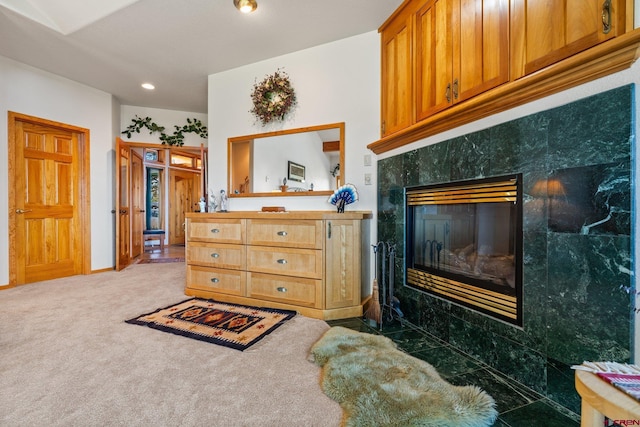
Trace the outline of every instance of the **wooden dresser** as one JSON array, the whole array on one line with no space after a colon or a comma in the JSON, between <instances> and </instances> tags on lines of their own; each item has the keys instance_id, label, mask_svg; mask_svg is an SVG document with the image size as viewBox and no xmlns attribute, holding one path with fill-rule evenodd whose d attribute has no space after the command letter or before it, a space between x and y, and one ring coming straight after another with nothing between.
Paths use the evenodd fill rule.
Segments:
<instances>
[{"instance_id":1,"label":"wooden dresser","mask_svg":"<svg viewBox=\"0 0 640 427\"><path fill-rule=\"evenodd\" d=\"M233 303L294 310L306 316L326 320L361 316L363 312L362 290L368 269L367 244L371 212L347 212L339 214L332 211L317 211L265 212L239 211L222 213L190 213L186 215L186 254L187 272L185 294Z\"/></svg>"}]
</instances>

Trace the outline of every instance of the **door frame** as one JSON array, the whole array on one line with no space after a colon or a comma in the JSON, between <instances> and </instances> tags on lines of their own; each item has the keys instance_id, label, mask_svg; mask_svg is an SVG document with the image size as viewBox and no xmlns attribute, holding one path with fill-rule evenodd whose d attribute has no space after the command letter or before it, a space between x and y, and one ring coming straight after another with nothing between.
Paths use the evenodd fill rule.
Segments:
<instances>
[{"instance_id":1,"label":"door frame","mask_svg":"<svg viewBox=\"0 0 640 427\"><path fill-rule=\"evenodd\" d=\"M17 283L17 261L16 248L17 244L16 223L16 189L15 176L16 170L15 157L16 137L16 122L22 122L65 130L76 134L78 138L79 184L78 192L79 200L78 213L81 231L80 246L77 256L81 257L81 275L91 274L91 232L90 199L90 157L89 153L90 141L90 133L89 129L11 111L8 111L8 197L9 265L9 286L22 285Z\"/></svg>"}]
</instances>

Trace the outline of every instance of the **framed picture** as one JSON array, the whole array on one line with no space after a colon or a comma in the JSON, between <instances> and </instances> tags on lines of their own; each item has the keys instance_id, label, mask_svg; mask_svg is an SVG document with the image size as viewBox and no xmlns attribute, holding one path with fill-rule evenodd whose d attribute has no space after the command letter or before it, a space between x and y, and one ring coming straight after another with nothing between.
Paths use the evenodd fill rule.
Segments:
<instances>
[{"instance_id":1,"label":"framed picture","mask_svg":"<svg viewBox=\"0 0 640 427\"><path fill-rule=\"evenodd\" d=\"M145 149L145 161L157 162L158 160L158 152L157 150Z\"/></svg>"},{"instance_id":2,"label":"framed picture","mask_svg":"<svg viewBox=\"0 0 640 427\"><path fill-rule=\"evenodd\" d=\"M288 180L300 182L304 182L305 178L305 167L299 164L295 163L291 161L288 161Z\"/></svg>"}]
</instances>

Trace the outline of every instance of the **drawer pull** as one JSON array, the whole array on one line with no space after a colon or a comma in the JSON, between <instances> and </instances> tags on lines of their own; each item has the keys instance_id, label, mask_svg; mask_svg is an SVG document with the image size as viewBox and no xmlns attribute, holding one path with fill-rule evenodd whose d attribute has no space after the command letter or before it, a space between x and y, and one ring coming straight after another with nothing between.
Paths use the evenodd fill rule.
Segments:
<instances>
[{"instance_id":1,"label":"drawer pull","mask_svg":"<svg viewBox=\"0 0 640 427\"><path fill-rule=\"evenodd\" d=\"M285 259L279 259L278 258L277 263L282 264L287 264L287 260Z\"/></svg>"},{"instance_id":2,"label":"drawer pull","mask_svg":"<svg viewBox=\"0 0 640 427\"><path fill-rule=\"evenodd\" d=\"M215 228L210 230L212 234L213 233L219 233L220 231L219 229Z\"/></svg>"},{"instance_id":3,"label":"drawer pull","mask_svg":"<svg viewBox=\"0 0 640 427\"><path fill-rule=\"evenodd\" d=\"M219 281L219 279L217 278L211 278L210 282L211 281L213 283L218 283Z\"/></svg>"},{"instance_id":4,"label":"drawer pull","mask_svg":"<svg viewBox=\"0 0 640 427\"><path fill-rule=\"evenodd\" d=\"M285 231L278 231L277 234L279 236L287 236L288 233Z\"/></svg>"},{"instance_id":5,"label":"drawer pull","mask_svg":"<svg viewBox=\"0 0 640 427\"><path fill-rule=\"evenodd\" d=\"M211 256L213 258L219 258L220 255L217 253L212 253Z\"/></svg>"},{"instance_id":6,"label":"drawer pull","mask_svg":"<svg viewBox=\"0 0 640 427\"><path fill-rule=\"evenodd\" d=\"M278 287L276 288L278 292L286 293L287 292L287 288L283 287Z\"/></svg>"}]
</instances>

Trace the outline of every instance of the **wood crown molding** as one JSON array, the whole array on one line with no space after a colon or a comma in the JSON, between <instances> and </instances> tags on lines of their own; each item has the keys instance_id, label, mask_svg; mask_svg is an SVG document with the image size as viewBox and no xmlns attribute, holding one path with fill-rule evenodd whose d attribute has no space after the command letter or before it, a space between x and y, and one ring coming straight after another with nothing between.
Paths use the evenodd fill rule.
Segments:
<instances>
[{"instance_id":1,"label":"wood crown molding","mask_svg":"<svg viewBox=\"0 0 640 427\"><path fill-rule=\"evenodd\" d=\"M366 146L375 153L380 154L439 133L553 94L628 68L640 57L640 28L638 28L536 72L516 80L511 81L451 107L395 133L382 138Z\"/></svg>"}]
</instances>

